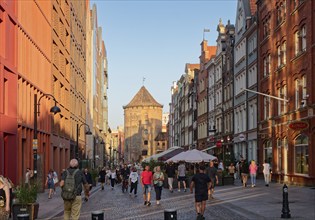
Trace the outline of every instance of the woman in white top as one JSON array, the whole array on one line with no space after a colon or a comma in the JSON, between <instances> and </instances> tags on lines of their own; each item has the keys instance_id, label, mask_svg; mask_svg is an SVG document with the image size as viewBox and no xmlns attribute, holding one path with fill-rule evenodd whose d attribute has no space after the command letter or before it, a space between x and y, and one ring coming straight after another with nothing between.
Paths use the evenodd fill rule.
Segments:
<instances>
[{"instance_id":1,"label":"woman in white top","mask_svg":"<svg viewBox=\"0 0 315 220\"><path fill-rule=\"evenodd\" d=\"M266 162L268 161L266 159L263 165L263 171L265 183L265 186L269 187L267 186L269 186L270 174L270 164Z\"/></svg>"}]
</instances>

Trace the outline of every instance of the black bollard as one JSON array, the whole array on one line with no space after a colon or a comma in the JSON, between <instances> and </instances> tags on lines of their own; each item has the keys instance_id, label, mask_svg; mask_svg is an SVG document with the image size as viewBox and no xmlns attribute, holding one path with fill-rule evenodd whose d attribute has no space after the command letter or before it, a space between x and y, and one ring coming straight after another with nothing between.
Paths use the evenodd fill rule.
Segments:
<instances>
[{"instance_id":1,"label":"black bollard","mask_svg":"<svg viewBox=\"0 0 315 220\"><path fill-rule=\"evenodd\" d=\"M18 220L29 220L30 218L29 219L29 214L18 214L17 217Z\"/></svg>"},{"instance_id":2,"label":"black bollard","mask_svg":"<svg viewBox=\"0 0 315 220\"><path fill-rule=\"evenodd\" d=\"M288 194L288 188L286 184L284 184L283 189L283 200L282 211L281 218L291 218L289 207Z\"/></svg>"},{"instance_id":3,"label":"black bollard","mask_svg":"<svg viewBox=\"0 0 315 220\"><path fill-rule=\"evenodd\" d=\"M104 213L101 211L96 211L92 212L92 220L104 220Z\"/></svg>"},{"instance_id":4,"label":"black bollard","mask_svg":"<svg viewBox=\"0 0 315 220\"><path fill-rule=\"evenodd\" d=\"M164 212L164 220L177 220L177 211L174 209L165 209Z\"/></svg>"}]
</instances>

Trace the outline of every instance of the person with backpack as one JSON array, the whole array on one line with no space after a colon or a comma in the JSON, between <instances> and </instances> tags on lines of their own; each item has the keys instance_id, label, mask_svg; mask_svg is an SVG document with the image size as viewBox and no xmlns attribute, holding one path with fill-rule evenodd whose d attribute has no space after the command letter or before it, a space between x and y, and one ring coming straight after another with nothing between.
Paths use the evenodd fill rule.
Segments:
<instances>
[{"instance_id":1,"label":"person with backpack","mask_svg":"<svg viewBox=\"0 0 315 220\"><path fill-rule=\"evenodd\" d=\"M62 178L60 182L60 186L62 190L61 193L61 197L63 198L64 202L64 219L67 220L69 219L78 220L80 216L80 212L82 204L81 191L82 193L82 185L84 185L85 199L85 201L88 201L89 193L89 186L87 181L83 173L78 167L79 164L77 159L72 159L70 162L70 167L64 172L63 173Z\"/></svg>"},{"instance_id":2,"label":"person with backpack","mask_svg":"<svg viewBox=\"0 0 315 220\"><path fill-rule=\"evenodd\" d=\"M49 191L48 195L48 199L51 199L52 197L52 195L54 191L55 186L54 185L54 176L53 171L54 170L50 169L48 174L46 178L46 183L44 184L48 187Z\"/></svg>"}]
</instances>

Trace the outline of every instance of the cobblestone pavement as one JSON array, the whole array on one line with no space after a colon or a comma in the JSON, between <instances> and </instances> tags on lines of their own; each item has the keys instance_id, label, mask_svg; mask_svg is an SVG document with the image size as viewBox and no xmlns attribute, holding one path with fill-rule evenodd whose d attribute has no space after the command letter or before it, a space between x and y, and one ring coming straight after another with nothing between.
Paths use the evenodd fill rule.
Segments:
<instances>
[{"instance_id":1,"label":"cobblestone pavement","mask_svg":"<svg viewBox=\"0 0 315 220\"><path fill-rule=\"evenodd\" d=\"M164 209L176 209L178 220L191 220L196 218L194 203L194 195L184 191L171 193L167 189L163 189L162 196L161 205L156 205L155 200L155 192L152 191L151 207L144 206L142 196L142 191L140 186L138 197L130 197L128 193L123 194L119 184L112 191L108 185L102 192L98 187L93 189L89 202L83 202L80 219L91 219L91 211L100 211L104 212L104 220L111 220L122 219L129 220L133 219L137 220L146 219L159 220L164 219ZM207 219L280 219L282 206L282 184L272 183L269 187L265 187L262 181L258 181L257 187L253 188L249 187L243 189L238 182L232 186L224 186L216 187L215 198L207 202L205 217ZM289 186L289 195L291 215L293 219L315 219L315 189L304 187ZM54 219L62 219L62 199L59 207L50 211L54 213ZM39 219L51 219L51 217L45 217ZM61 198L52 198L56 200Z\"/></svg>"}]
</instances>

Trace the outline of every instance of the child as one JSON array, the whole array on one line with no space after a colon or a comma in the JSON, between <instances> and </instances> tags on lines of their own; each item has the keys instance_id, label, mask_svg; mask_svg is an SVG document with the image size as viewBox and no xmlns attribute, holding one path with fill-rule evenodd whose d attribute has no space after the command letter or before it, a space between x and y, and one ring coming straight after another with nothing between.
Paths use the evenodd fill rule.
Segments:
<instances>
[{"instance_id":1,"label":"child","mask_svg":"<svg viewBox=\"0 0 315 220\"><path fill-rule=\"evenodd\" d=\"M116 172L115 168L114 170L113 168L110 172L111 187L113 191L115 183L117 177Z\"/></svg>"},{"instance_id":2,"label":"child","mask_svg":"<svg viewBox=\"0 0 315 220\"><path fill-rule=\"evenodd\" d=\"M131 195L133 190L134 190L134 194L136 198L137 196L137 190L138 180L138 176L137 169L134 167L132 170L132 171L129 176L129 185L131 186L130 189L130 193L129 193L131 197Z\"/></svg>"}]
</instances>

